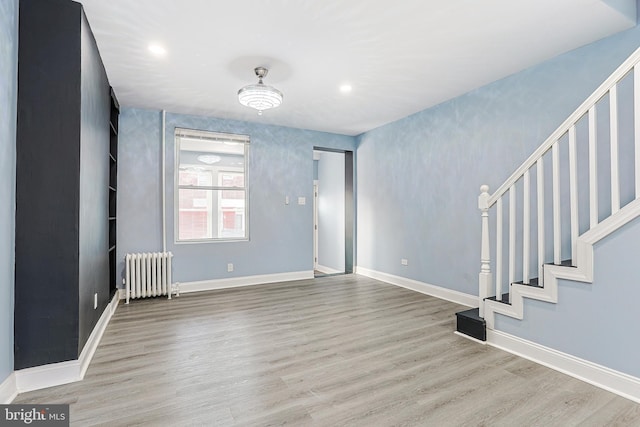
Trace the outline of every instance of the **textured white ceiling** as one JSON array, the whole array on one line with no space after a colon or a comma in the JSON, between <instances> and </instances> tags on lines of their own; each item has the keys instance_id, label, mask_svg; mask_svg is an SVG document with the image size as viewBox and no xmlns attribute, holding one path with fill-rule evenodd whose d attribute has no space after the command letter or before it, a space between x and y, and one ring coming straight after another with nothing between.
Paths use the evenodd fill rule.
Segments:
<instances>
[{"instance_id":1,"label":"textured white ceiling","mask_svg":"<svg viewBox=\"0 0 640 427\"><path fill-rule=\"evenodd\" d=\"M122 105L258 122L355 135L437 104L567 51L631 27L635 24L635 0L287 0L81 0L96 38L110 80ZM260 65L271 69L264 83L275 86L284 93L284 105L261 115L237 102L237 90L244 85L257 82L252 69ZM160 42L168 51L163 58L154 57L146 50L150 42ZM340 94L339 85L350 82L354 90L348 95Z\"/></svg>"}]
</instances>

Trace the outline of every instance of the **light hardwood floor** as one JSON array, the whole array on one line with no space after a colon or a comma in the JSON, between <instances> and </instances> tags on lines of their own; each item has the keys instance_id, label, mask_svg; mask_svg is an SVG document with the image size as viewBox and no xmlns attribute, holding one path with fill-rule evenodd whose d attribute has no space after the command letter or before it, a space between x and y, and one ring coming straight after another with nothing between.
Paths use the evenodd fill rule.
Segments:
<instances>
[{"instance_id":1,"label":"light hardwood floor","mask_svg":"<svg viewBox=\"0 0 640 427\"><path fill-rule=\"evenodd\" d=\"M640 425L640 405L557 372L499 350L456 336L454 313L465 307L356 275L346 275L311 280L183 295L170 301L163 299L140 300L118 307L83 381L20 395L14 403L70 403L72 425L144 426L232 425L403 426L569 426Z\"/></svg>"}]
</instances>

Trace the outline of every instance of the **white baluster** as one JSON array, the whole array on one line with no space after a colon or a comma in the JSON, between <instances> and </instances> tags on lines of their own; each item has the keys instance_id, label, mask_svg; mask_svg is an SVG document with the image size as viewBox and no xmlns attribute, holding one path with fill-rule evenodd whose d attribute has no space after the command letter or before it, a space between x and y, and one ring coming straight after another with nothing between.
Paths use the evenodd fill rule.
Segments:
<instances>
[{"instance_id":1,"label":"white baluster","mask_svg":"<svg viewBox=\"0 0 640 427\"><path fill-rule=\"evenodd\" d=\"M640 198L640 65L636 65L634 68L634 117L635 151L635 197Z\"/></svg>"},{"instance_id":2,"label":"white baluster","mask_svg":"<svg viewBox=\"0 0 640 427\"><path fill-rule=\"evenodd\" d=\"M545 255L545 240L544 201L544 162L542 157L537 160L537 213L538 235L538 285L543 286L543 267Z\"/></svg>"},{"instance_id":3,"label":"white baluster","mask_svg":"<svg viewBox=\"0 0 640 427\"><path fill-rule=\"evenodd\" d=\"M503 210L502 197L500 197L496 203L497 216L496 221L496 239L497 237L496 246L496 299L500 302L502 299L502 261L503 241L502 243L503 235L502 233L503 229Z\"/></svg>"},{"instance_id":4,"label":"white baluster","mask_svg":"<svg viewBox=\"0 0 640 427\"><path fill-rule=\"evenodd\" d=\"M554 257L554 264L559 265L561 262L561 227L560 204L560 200L559 153L558 140L552 146L552 174L553 218Z\"/></svg>"},{"instance_id":5,"label":"white baluster","mask_svg":"<svg viewBox=\"0 0 640 427\"><path fill-rule=\"evenodd\" d=\"M515 263L516 229L516 188L514 183L509 190L509 262L508 273L509 285L515 282Z\"/></svg>"},{"instance_id":6,"label":"white baluster","mask_svg":"<svg viewBox=\"0 0 640 427\"><path fill-rule=\"evenodd\" d=\"M577 167L576 138L576 127L574 125L569 128L569 164L570 198L570 215L571 219L570 224L571 246L571 253L572 265L575 266L577 258L577 241L579 230L578 196Z\"/></svg>"},{"instance_id":7,"label":"white baluster","mask_svg":"<svg viewBox=\"0 0 640 427\"><path fill-rule=\"evenodd\" d=\"M523 284L530 284L530 276L529 272L530 266L530 171L526 170L524 173L523 182Z\"/></svg>"},{"instance_id":8,"label":"white baluster","mask_svg":"<svg viewBox=\"0 0 640 427\"><path fill-rule=\"evenodd\" d=\"M482 185L480 189L481 193L478 199L478 206L481 211L482 226L481 231L481 271L479 275L479 316L484 318L484 299L488 297L490 290L492 281L490 267L490 254L489 231L488 211L489 207L488 202L490 195L488 194L489 189L488 185Z\"/></svg>"},{"instance_id":9,"label":"white baluster","mask_svg":"<svg viewBox=\"0 0 640 427\"><path fill-rule=\"evenodd\" d=\"M617 86L615 83L611 88L609 93L610 105L610 143L611 179L611 215L615 214L620 208L619 168L618 147L618 113L617 90Z\"/></svg>"},{"instance_id":10,"label":"white baluster","mask_svg":"<svg viewBox=\"0 0 640 427\"><path fill-rule=\"evenodd\" d=\"M589 110L588 114L589 136L589 171L590 215L590 228L595 227L598 223L598 203L597 158L597 114L596 105L593 105Z\"/></svg>"}]
</instances>

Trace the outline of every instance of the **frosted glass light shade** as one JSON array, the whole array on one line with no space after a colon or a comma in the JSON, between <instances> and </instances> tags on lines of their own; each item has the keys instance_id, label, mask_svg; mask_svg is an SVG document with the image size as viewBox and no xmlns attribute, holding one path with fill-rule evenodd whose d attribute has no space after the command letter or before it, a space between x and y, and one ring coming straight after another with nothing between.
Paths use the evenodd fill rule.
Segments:
<instances>
[{"instance_id":1,"label":"frosted glass light shade","mask_svg":"<svg viewBox=\"0 0 640 427\"><path fill-rule=\"evenodd\" d=\"M267 75L268 71L265 67L257 67L254 71L259 80L257 84L254 84L245 86L238 91L238 98L240 103L245 106L258 110L258 114L262 114L262 111L280 106L283 100L283 95L277 88L263 84L262 79Z\"/></svg>"},{"instance_id":2,"label":"frosted glass light shade","mask_svg":"<svg viewBox=\"0 0 640 427\"><path fill-rule=\"evenodd\" d=\"M249 85L242 88L238 91L238 99L241 104L255 109L261 111L280 106L283 100L283 96L281 92L273 87L262 84L256 84L252 85Z\"/></svg>"}]
</instances>

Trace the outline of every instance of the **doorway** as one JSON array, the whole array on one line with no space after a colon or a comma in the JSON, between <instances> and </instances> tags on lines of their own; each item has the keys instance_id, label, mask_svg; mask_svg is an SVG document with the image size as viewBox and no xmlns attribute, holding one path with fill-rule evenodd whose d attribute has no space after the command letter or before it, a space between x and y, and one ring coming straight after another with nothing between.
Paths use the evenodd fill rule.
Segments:
<instances>
[{"instance_id":1,"label":"doorway","mask_svg":"<svg viewBox=\"0 0 640 427\"><path fill-rule=\"evenodd\" d=\"M354 220L353 181L353 152L348 151L324 149L314 147L313 156L314 161L313 236L314 257L313 261L315 277L349 273L353 273L353 224Z\"/></svg>"}]
</instances>

